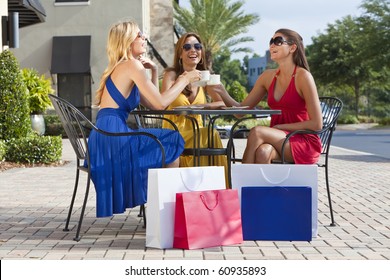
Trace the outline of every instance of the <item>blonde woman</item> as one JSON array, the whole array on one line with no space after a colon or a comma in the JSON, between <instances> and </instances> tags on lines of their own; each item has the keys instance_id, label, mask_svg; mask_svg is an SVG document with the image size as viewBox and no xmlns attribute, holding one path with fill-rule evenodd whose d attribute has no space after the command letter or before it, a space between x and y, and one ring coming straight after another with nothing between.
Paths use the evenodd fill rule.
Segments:
<instances>
[{"instance_id":1,"label":"blonde woman","mask_svg":"<svg viewBox=\"0 0 390 280\"><path fill-rule=\"evenodd\" d=\"M96 122L97 127L110 132L124 132L133 131L126 125L127 115L141 103L145 106L152 109L164 109L173 101L188 84L200 79L200 72L195 70L183 72L172 87L161 93L159 92L157 67L151 60L142 56L146 51L147 44L146 35L142 33L135 21L122 21L112 26L108 34L107 52L109 64L102 76L96 95L97 104L100 108L97 115ZM146 202L147 170L161 166L161 154L158 144L148 137L109 137L93 131L90 135L88 145L90 153L91 173L97 195L97 217L103 217L124 212L126 208L144 204ZM143 129L157 136L165 148L167 164L171 167L179 167L178 157L183 151L184 142L180 134L172 130L164 129ZM147 74L146 69L151 69L151 79Z\"/></svg>"}]
</instances>

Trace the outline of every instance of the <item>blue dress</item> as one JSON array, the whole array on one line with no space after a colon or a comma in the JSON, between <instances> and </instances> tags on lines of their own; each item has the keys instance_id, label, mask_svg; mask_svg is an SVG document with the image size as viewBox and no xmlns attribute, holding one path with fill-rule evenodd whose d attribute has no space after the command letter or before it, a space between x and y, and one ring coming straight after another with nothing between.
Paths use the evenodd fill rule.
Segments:
<instances>
[{"instance_id":1,"label":"blue dress","mask_svg":"<svg viewBox=\"0 0 390 280\"><path fill-rule=\"evenodd\" d=\"M132 136L114 137L104 135L93 130L89 135L88 144L88 148L90 156L91 170L91 177L95 186L96 194L96 217L105 217L124 212L127 208L131 208L146 203L147 199L147 173L149 168L160 168L162 159L160 147L152 138L145 136ZM156 128L146 129L141 128L136 130L129 128L126 121L130 112L136 108L140 102L140 96L138 88L135 84L129 96L126 100L116 87L109 76L105 84L110 95L115 101L120 108L104 108L98 111L96 122L96 126L104 131L115 132L146 131L157 136L164 146L166 155L166 163L171 163L180 156L184 148L184 141L179 133L173 130Z\"/></svg>"}]
</instances>

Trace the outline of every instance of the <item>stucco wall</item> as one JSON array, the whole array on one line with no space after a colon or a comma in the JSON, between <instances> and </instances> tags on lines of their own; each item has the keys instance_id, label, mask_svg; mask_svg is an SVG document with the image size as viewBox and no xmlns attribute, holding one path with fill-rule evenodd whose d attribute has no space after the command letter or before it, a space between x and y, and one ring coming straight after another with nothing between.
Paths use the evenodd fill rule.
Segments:
<instances>
[{"instance_id":1,"label":"stucco wall","mask_svg":"<svg viewBox=\"0 0 390 280\"><path fill-rule=\"evenodd\" d=\"M108 31L111 25L120 19L131 18L138 22L141 30L150 34L150 39L169 65L172 61L173 48L172 5L171 0L91 0L89 5L79 6L54 6L54 0L46 0L41 2L45 9L47 17L45 22L37 24L20 29L20 48L11 50L19 61L22 68L31 67L35 68L40 73L50 77L50 73L52 49L52 40L53 36L66 36L91 35L91 72L94 83L92 85L92 93L96 90L102 73L107 65L106 49L106 42ZM163 72L160 67L160 74Z\"/></svg>"},{"instance_id":2,"label":"stucco wall","mask_svg":"<svg viewBox=\"0 0 390 280\"><path fill-rule=\"evenodd\" d=\"M173 20L173 6L171 0L150 0L151 13L150 16L152 29L151 32L151 42L155 48L156 48L160 55L169 66L173 65L174 49L174 43ZM160 75L163 69L160 66Z\"/></svg>"},{"instance_id":3,"label":"stucco wall","mask_svg":"<svg viewBox=\"0 0 390 280\"><path fill-rule=\"evenodd\" d=\"M0 34L2 31L2 27L3 29L1 18L3 16L7 16L8 12L7 13L8 7L7 9L8 5L7 1L0 1ZM0 36L0 53L3 49L2 47L3 43L2 40L2 36Z\"/></svg>"}]
</instances>

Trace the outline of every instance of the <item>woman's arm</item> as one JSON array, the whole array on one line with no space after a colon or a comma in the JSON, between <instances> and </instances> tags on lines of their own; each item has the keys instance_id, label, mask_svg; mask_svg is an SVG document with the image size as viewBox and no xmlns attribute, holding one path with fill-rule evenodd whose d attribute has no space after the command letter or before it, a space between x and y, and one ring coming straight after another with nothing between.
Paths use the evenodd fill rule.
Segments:
<instances>
[{"instance_id":1,"label":"woman's arm","mask_svg":"<svg viewBox=\"0 0 390 280\"><path fill-rule=\"evenodd\" d=\"M146 57L142 56L139 59L140 63L141 62L145 69L150 69L151 71L151 80L152 82L156 87L159 91L158 73L158 68L156 64L153 61Z\"/></svg>"},{"instance_id":2,"label":"woman's arm","mask_svg":"<svg viewBox=\"0 0 390 280\"><path fill-rule=\"evenodd\" d=\"M166 71L163 73L162 86L162 92L166 91L167 90L172 87L173 83L174 84L177 77L176 78L176 73L173 71Z\"/></svg>"},{"instance_id":3,"label":"woman's arm","mask_svg":"<svg viewBox=\"0 0 390 280\"><path fill-rule=\"evenodd\" d=\"M165 90L160 94L158 89L147 76L145 69L140 61L136 60L132 60L128 62L128 72L139 89L141 93L143 104L147 105L151 109L163 110L173 102L180 93L189 83L200 80L200 72L196 70L188 72L185 72L181 75L180 75L171 88Z\"/></svg>"},{"instance_id":4,"label":"woman's arm","mask_svg":"<svg viewBox=\"0 0 390 280\"><path fill-rule=\"evenodd\" d=\"M266 95L268 86L269 86L270 72L267 70L260 75L251 91L247 96L242 102L238 102L231 97L222 84L211 86L207 86L207 92L211 95L217 95L221 97L223 102L228 106L248 106L252 108L256 106L264 97Z\"/></svg>"},{"instance_id":5,"label":"woman's arm","mask_svg":"<svg viewBox=\"0 0 390 280\"><path fill-rule=\"evenodd\" d=\"M233 99L226 90L222 84L217 84L219 85L206 86L206 90L209 95L212 96L219 96L223 102L226 106L240 106L240 103Z\"/></svg>"}]
</instances>

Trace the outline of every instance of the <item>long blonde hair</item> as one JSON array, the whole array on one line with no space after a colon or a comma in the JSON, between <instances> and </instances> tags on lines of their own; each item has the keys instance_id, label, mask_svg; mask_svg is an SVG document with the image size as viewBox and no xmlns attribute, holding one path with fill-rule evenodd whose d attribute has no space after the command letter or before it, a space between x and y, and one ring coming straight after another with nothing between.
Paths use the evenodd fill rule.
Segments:
<instances>
[{"instance_id":1,"label":"long blonde hair","mask_svg":"<svg viewBox=\"0 0 390 280\"><path fill-rule=\"evenodd\" d=\"M120 62L125 61L132 57L131 50L131 44L137 38L138 24L130 19L126 21L122 21L115 24L111 27L108 36L106 51L108 56L108 66L104 71L101 78L100 82L99 87L96 92L96 105L100 104L106 81L108 77L113 71Z\"/></svg>"}]
</instances>

